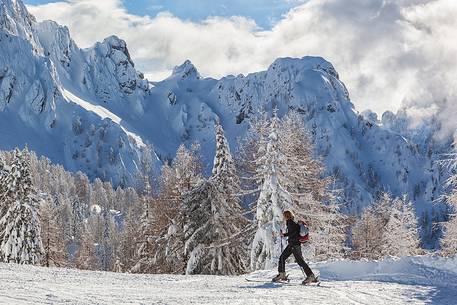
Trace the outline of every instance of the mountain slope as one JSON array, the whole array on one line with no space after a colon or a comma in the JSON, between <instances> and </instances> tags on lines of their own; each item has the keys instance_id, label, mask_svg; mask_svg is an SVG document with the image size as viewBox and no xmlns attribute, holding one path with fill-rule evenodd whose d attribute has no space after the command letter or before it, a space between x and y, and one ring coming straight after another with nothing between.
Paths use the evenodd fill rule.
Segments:
<instances>
[{"instance_id":1,"label":"mountain slope","mask_svg":"<svg viewBox=\"0 0 457 305\"><path fill-rule=\"evenodd\" d=\"M0 46L2 51L0 56L0 141L2 150L27 144L30 148L73 171L82 170L92 178L99 177L117 184L132 184L136 170L136 166L141 154L142 141L119 121L101 116L94 109L107 113L103 107L91 102L92 95L89 89L101 95L103 92L116 91L113 84L117 84L124 92L128 92L133 85L120 67L115 74L114 62L124 62L126 56L121 41L117 39L109 39L90 50L86 51L79 49L69 36L68 30L50 21L39 23L29 14L21 1L1 0L0 5ZM106 52L108 56L93 55L97 52ZM107 80L102 83L103 79L98 73L105 73ZM101 58L105 61L98 65L93 62ZM78 77L82 77L83 86L78 83ZM102 67L93 71L87 67L95 68ZM86 100L85 105L81 104L81 100ZM142 83L147 89L147 83ZM77 94L67 94L73 91ZM88 105L95 106L89 109Z\"/></svg>"},{"instance_id":2,"label":"mountain slope","mask_svg":"<svg viewBox=\"0 0 457 305\"><path fill-rule=\"evenodd\" d=\"M265 71L244 75L225 77L219 80L202 77L189 60L176 67L171 76L160 82L150 83L136 70L125 42L114 35L88 49L80 49L71 38L68 29L51 21L37 22L28 12L20 0L0 0L0 129L0 148L7 149L27 143L30 148L73 171L82 170L92 178L99 177L117 184L132 184L145 143L153 144L157 163L172 158L181 142L189 145L196 141L201 143L204 162L209 170L214 151L213 123L217 119L221 120L232 148L248 127L250 118L261 110L270 111L277 106L280 116L291 110L299 112L311 133L316 149L316 155L324 159L328 174L336 177L336 188L342 189L342 203L348 213L356 213L377 198L380 192L388 191L397 196L407 193L414 202L419 215L426 215L432 209L431 202L437 199L442 192L440 185L446 176L434 162L451 145L449 140L439 143L434 140L434 132L439 129L439 123L412 130L408 127L410 118L403 114L386 113L380 122L371 112L358 113L354 108L348 92L335 69L330 63L320 57L286 58L278 59ZM431 242L432 229L430 221L424 216L422 223L427 242Z\"/></svg>"}]
</instances>

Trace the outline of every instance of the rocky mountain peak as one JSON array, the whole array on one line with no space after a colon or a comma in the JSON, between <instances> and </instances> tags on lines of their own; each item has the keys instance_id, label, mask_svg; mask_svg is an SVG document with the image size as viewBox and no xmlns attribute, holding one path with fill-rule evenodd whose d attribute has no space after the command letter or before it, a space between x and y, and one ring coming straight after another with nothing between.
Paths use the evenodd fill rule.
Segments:
<instances>
[{"instance_id":1,"label":"rocky mountain peak","mask_svg":"<svg viewBox=\"0 0 457 305\"><path fill-rule=\"evenodd\" d=\"M35 17L29 13L23 2L19 0L0 0L0 29L5 32L11 34L23 37L29 39L32 37L32 26L36 21Z\"/></svg>"},{"instance_id":2,"label":"rocky mountain peak","mask_svg":"<svg viewBox=\"0 0 457 305\"><path fill-rule=\"evenodd\" d=\"M321 57L310 56L306 56L301 58L291 58L289 57L276 59L270 66L267 71L277 71L284 72L288 70L291 71L296 71L317 70L325 72L339 80L339 75L331 63Z\"/></svg>"},{"instance_id":3,"label":"rocky mountain peak","mask_svg":"<svg viewBox=\"0 0 457 305\"><path fill-rule=\"evenodd\" d=\"M134 63L132 60L125 41L114 35L113 35L104 39L103 44L107 46L111 52L111 53L116 52L113 50L115 50L122 53L126 58L132 67L134 67Z\"/></svg>"},{"instance_id":4,"label":"rocky mountain peak","mask_svg":"<svg viewBox=\"0 0 457 305\"><path fill-rule=\"evenodd\" d=\"M186 60L184 63L174 68L171 77L178 77L183 80L186 79L200 79L201 77L198 71L195 66L194 66L190 60Z\"/></svg>"}]
</instances>

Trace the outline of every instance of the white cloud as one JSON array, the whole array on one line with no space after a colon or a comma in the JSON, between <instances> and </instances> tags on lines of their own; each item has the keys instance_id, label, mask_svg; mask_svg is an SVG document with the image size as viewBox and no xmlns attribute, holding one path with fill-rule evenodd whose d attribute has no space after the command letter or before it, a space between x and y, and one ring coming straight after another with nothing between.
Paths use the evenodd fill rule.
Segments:
<instances>
[{"instance_id":1,"label":"white cloud","mask_svg":"<svg viewBox=\"0 0 457 305\"><path fill-rule=\"evenodd\" d=\"M332 62L349 89L352 98L358 109L370 108L378 113L388 109L396 111L401 105L427 109L433 102L439 108L450 110L453 115L457 114L455 103L457 82L457 0L311 0L290 11L269 31L261 31L252 20L242 17L223 18L211 17L202 22L192 22L183 20L164 12L153 18L132 15L125 10L120 0L72 0L68 1L29 7L38 19L52 19L69 27L72 35L80 46L86 47L113 33L126 40L138 68L148 75L163 75L165 71L189 58L204 76L219 77L229 74L247 73L264 69L276 58L282 56L301 57L305 55L320 55Z\"/></svg>"}]
</instances>

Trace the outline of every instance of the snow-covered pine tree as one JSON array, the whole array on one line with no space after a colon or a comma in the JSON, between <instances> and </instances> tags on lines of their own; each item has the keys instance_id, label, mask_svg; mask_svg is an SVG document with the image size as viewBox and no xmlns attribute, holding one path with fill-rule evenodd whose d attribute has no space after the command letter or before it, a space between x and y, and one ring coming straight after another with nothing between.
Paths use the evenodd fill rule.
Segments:
<instances>
[{"instance_id":1,"label":"snow-covered pine tree","mask_svg":"<svg viewBox=\"0 0 457 305\"><path fill-rule=\"evenodd\" d=\"M253 202L257 200L259 181L256 180L257 168L256 159L261 146L265 145L265 138L269 126L269 121L265 112L261 112L256 116L249 119L249 128L244 138L238 140L237 150L234 156L235 158L235 163L237 167L237 171L242 179L240 179L242 190L248 190L244 192L245 197L244 200L248 202Z\"/></svg>"},{"instance_id":2,"label":"snow-covered pine tree","mask_svg":"<svg viewBox=\"0 0 457 305\"><path fill-rule=\"evenodd\" d=\"M390 218L390 217L395 200L390 193L386 192L382 193L378 201L375 205L374 207L374 211L381 227L385 228L386 225Z\"/></svg>"},{"instance_id":3,"label":"snow-covered pine tree","mask_svg":"<svg viewBox=\"0 0 457 305\"><path fill-rule=\"evenodd\" d=\"M176 156L172 163L172 168L174 169L177 181L177 190L180 196L182 196L186 194L203 180L202 172L203 170L202 164L200 158L200 146L195 142L189 150L184 145L180 145L177 151Z\"/></svg>"},{"instance_id":4,"label":"snow-covered pine tree","mask_svg":"<svg viewBox=\"0 0 457 305\"><path fill-rule=\"evenodd\" d=\"M131 270L132 272L137 273L154 273L154 246L153 237L154 237L151 211L154 204L154 200L150 197L143 196L141 200L142 204L142 213L140 217L140 223L139 227L140 239L138 243L138 247L136 255L138 260Z\"/></svg>"},{"instance_id":5,"label":"snow-covered pine tree","mask_svg":"<svg viewBox=\"0 0 457 305\"><path fill-rule=\"evenodd\" d=\"M55 214L56 220L59 226L59 230L61 234L60 238L61 238L66 248L68 247L69 251L67 252L73 252L71 247L74 247L75 237L73 234L76 231L82 230L82 228L77 228L77 223L74 222L74 208L73 210L70 194L60 193L53 198L52 206L55 210Z\"/></svg>"},{"instance_id":6,"label":"snow-covered pine tree","mask_svg":"<svg viewBox=\"0 0 457 305\"><path fill-rule=\"evenodd\" d=\"M91 270L100 270L100 266L97 255L96 250L97 243L94 231L95 231L94 227L98 227L96 224L96 220L92 215L86 222L84 228L81 241L76 253L75 259L75 263L76 267L80 269Z\"/></svg>"},{"instance_id":7,"label":"snow-covered pine tree","mask_svg":"<svg viewBox=\"0 0 457 305\"><path fill-rule=\"evenodd\" d=\"M68 257L68 252L66 247L64 235L62 229L62 224L59 223L58 210L57 208L53 206L50 199L41 201L39 212L39 216L41 227L41 233L44 251L42 261L42 265L47 267L54 266L61 267L66 265Z\"/></svg>"},{"instance_id":8,"label":"snow-covered pine tree","mask_svg":"<svg viewBox=\"0 0 457 305\"><path fill-rule=\"evenodd\" d=\"M193 144L192 149L188 149L182 144L178 149L176 156L171 165L165 164L162 168L162 172L159 182L160 192L158 198L154 199L154 203L148 212L151 229L140 235L141 242L138 245L138 250L140 254L144 249L149 249L153 251L149 256L147 263L140 259L131 270L132 272L143 273L149 272L158 273L169 273L180 274L185 273L186 261L184 258L184 242L183 235L185 214L184 216L183 202L184 196L203 180L202 173L202 167L198 153L199 147Z\"/></svg>"},{"instance_id":9,"label":"snow-covered pine tree","mask_svg":"<svg viewBox=\"0 0 457 305\"><path fill-rule=\"evenodd\" d=\"M419 253L419 243L420 245L418 230L418 224L412 203L407 200L406 195L402 198L398 198L394 200L391 208L390 217L383 232L382 251L383 256L398 256L398 257L410 255L415 255Z\"/></svg>"},{"instance_id":10,"label":"snow-covered pine tree","mask_svg":"<svg viewBox=\"0 0 457 305\"><path fill-rule=\"evenodd\" d=\"M101 234L98 247L98 251L100 259L100 263L102 270L107 271L113 270L115 261L115 257L117 242L116 238L117 236L116 231L115 224L108 208L103 208L101 215L102 219L102 236Z\"/></svg>"},{"instance_id":11,"label":"snow-covered pine tree","mask_svg":"<svg viewBox=\"0 0 457 305\"><path fill-rule=\"evenodd\" d=\"M100 211L105 207L109 207L109 203L105 188L102 181L98 178L97 177L94 181L90 195L90 208L91 210L96 209Z\"/></svg>"},{"instance_id":12,"label":"snow-covered pine tree","mask_svg":"<svg viewBox=\"0 0 457 305\"><path fill-rule=\"evenodd\" d=\"M383 255L383 249L384 235L386 231L386 226L391 216L393 208L394 200L389 193L385 192L380 197L378 201L373 205L365 209L360 219L356 223L352 231L353 244L357 257L362 257L372 259L380 259Z\"/></svg>"},{"instance_id":13,"label":"snow-covered pine tree","mask_svg":"<svg viewBox=\"0 0 457 305\"><path fill-rule=\"evenodd\" d=\"M354 258L360 258L377 259L381 257L381 246L380 244L382 236L380 233L383 229L380 225L372 207L367 207L363 212L359 220L357 221L352 229L352 241L354 249Z\"/></svg>"},{"instance_id":14,"label":"snow-covered pine tree","mask_svg":"<svg viewBox=\"0 0 457 305\"><path fill-rule=\"evenodd\" d=\"M243 215L243 210L240 204L239 196L241 189L234 162L222 127L218 121L215 125L216 143L216 149L211 177L186 196L184 203L185 214L187 214L184 233L185 237L185 252L188 258L186 272L188 274L218 274L227 275L240 274L246 270L245 261L245 236L246 226L250 223Z\"/></svg>"},{"instance_id":15,"label":"snow-covered pine tree","mask_svg":"<svg viewBox=\"0 0 457 305\"><path fill-rule=\"evenodd\" d=\"M164 164L162 168L159 183L160 193L155 204L153 206L153 220L154 232L159 235L168 231L168 227L174 222L172 221L179 212L185 195L201 182L203 181L202 166L199 154L199 146L194 144L191 149L187 149L184 145L180 145L175 158L171 164Z\"/></svg>"},{"instance_id":16,"label":"snow-covered pine tree","mask_svg":"<svg viewBox=\"0 0 457 305\"><path fill-rule=\"evenodd\" d=\"M240 184L239 179L236 172L236 168L233 160L227 140L225 136L223 128L219 121L216 121L214 128L215 128L215 141L216 145L215 154L212 171L212 179L217 183L219 188L225 193L231 194L236 197L237 197L240 191Z\"/></svg>"},{"instance_id":17,"label":"snow-covered pine tree","mask_svg":"<svg viewBox=\"0 0 457 305\"><path fill-rule=\"evenodd\" d=\"M280 149L284 154L286 162L285 167L282 171L284 177L281 181L283 186L291 195L293 206L297 219L305 221L310 229L310 240L306 248L306 255L314 260L325 260L329 258L341 257L344 253L344 243L346 238L347 218L340 211L337 201L339 197L337 190L329 190L331 177L324 178L325 169L322 162L314 157L314 148L310 137L305 127L302 115L294 111L291 111L283 117L279 131Z\"/></svg>"},{"instance_id":18,"label":"snow-covered pine tree","mask_svg":"<svg viewBox=\"0 0 457 305\"><path fill-rule=\"evenodd\" d=\"M185 274L210 274L212 270L216 271L219 264L218 260L213 260L215 255L215 251L206 246L213 240L217 238L212 226L212 217L213 202L217 200L221 200L220 195L216 187L210 180L204 181L184 197L183 208L183 233L185 269Z\"/></svg>"},{"instance_id":19,"label":"snow-covered pine tree","mask_svg":"<svg viewBox=\"0 0 457 305\"><path fill-rule=\"evenodd\" d=\"M280 149L280 142L279 135L280 121L275 111L268 124L268 128L265 128L266 134L259 134L258 150L254 160L256 167L256 171L255 178L260 186L260 193L256 205L255 221L257 225L257 230L251 245L250 262L250 266L252 270L263 269L270 269L277 263L281 250L281 244L280 231L283 224L283 218L282 214L284 210L294 210L292 198L290 194L282 185L287 178L283 179L285 173L283 172L286 168L286 157Z\"/></svg>"},{"instance_id":20,"label":"snow-covered pine tree","mask_svg":"<svg viewBox=\"0 0 457 305\"><path fill-rule=\"evenodd\" d=\"M309 196L310 193L317 204L321 205L324 201L328 201L330 195L328 187L331 180L330 177L325 178L324 175L325 168L321 160L314 157L314 147L310 136L305 127L302 115L294 111L291 111L282 118L279 130L279 144L281 152L284 154L287 168L283 169L284 175L287 175L287 179L284 179L283 186L289 191L296 202L301 195Z\"/></svg>"},{"instance_id":21,"label":"snow-covered pine tree","mask_svg":"<svg viewBox=\"0 0 457 305\"><path fill-rule=\"evenodd\" d=\"M140 194L144 196L148 196L152 195L152 188L153 180L152 182L153 172L153 167L154 163L153 158L154 153L151 145L147 145L141 149L141 158L137 175L138 176L137 181L137 189Z\"/></svg>"},{"instance_id":22,"label":"snow-covered pine tree","mask_svg":"<svg viewBox=\"0 0 457 305\"><path fill-rule=\"evenodd\" d=\"M255 126L249 131L256 135L247 138L257 138L256 153L248 153L253 149L243 149L246 155L253 157L253 165L243 168L255 168L255 174L251 176L256 180L260 192L256 204L256 220L258 228L251 247L251 269L271 268L276 264L280 253L281 240L279 234L281 227L284 223L282 214L284 210L292 210L296 215L297 220L306 220L311 230L312 238L311 245L315 245L312 255L316 257L325 258L334 254L342 255L345 236L345 221L337 206L332 203L333 198L328 192L329 179L324 178L324 168L321 162L313 157L313 146L305 128L302 116L292 111L281 120L277 116L275 110L271 118L265 122L255 122ZM330 241L334 244L324 249L322 243ZM332 232L331 236L324 235Z\"/></svg>"},{"instance_id":23,"label":"snow-covered pine tree","mask_svg":"<svg viewBox=\"0 0 457 305\"><path fill-rule=\"evenodd\" d=\"M151 178L152 174L152 148L149 146L143 149L143 155L140 166L139 175L138 189L141 195L141 200L142 212L140 218L139 234L141 236L137 244L136 263L131 269L132 272L141 273L153 273L154 264L153 255L153 244L152 239L154 235L153 228L153 207L155 203L152 197L152 183Z\"/></svg>"},{"instance_id":24,"label":"snow-covered pine tree","mask_svg":"<svg viewBox=\"0 0 457 305\"><path fill-rule=\"evenodd\" d=\"M109 210L113 210L116 204L115 191L111 183L112 182L106 181L102 183L105 190L108 205L105 207Z\"/></svg>"},{"instance_id":25,"label":"snow-covered pine tree","mask_svg":"<svg viewBox=\"0 0 457 305\"><path fill-rule=\"evenodd\" d=\"M113 271L115 260L118 247L118 236L113 218L109 210L104 207L100 210L94 206L88 219L86 219L85 228L83 235L81 244L76 255L76 264L78 268L92 270L98 270Z\"/></svg>"},{"instance_id":26,"label":"snow-covered pine tree","mask_svg":"<svg viewBox=\"0 0 457 305\"><path fill-rule=\"evenodd\" d=\"M11 170L5 180L7 189L3 198L4 202L7 206L6 212L0 220L0 259L4 262L13 262L23 264L39 264L43 251L40 229L40 224L37 213L38 201L36 191L32 184L29 167L28 154L27 148L22 151L15 149L11 166Z\"/></svg>"},{"instance_id":27,"label":"snow-covered pine tree","mask_svg":"<svg viewBox=\"0 0 457 305\"><path fill-rule=\"evenodd\" d=\"M447 204L449 208L449 220L444 223L444 235L441 241L441 251L442 255L447 256L455 256L457 253L457 152L452 154L451 154L446 162L445 162L451 174L445 183L445 188L449 189L449 193L443 198Z\"/></svg>"},{"instance_id":28,"label":"snow-covered pine tree","mask_svg":"<svg viewBox=\"0 0 457 305\"><path fill-rule=\"evenodd\" d=\"M176 164L172 166L166 162L162 167L161 171L161 175L159 179L159 184L160 192L156 202L152 207L152 213L154 216L153 221L154 233L159 235L163 228L168 228L172 219L174 219L177 214L182 202L182 194L178 187L180 183L178 180Z\"/></svg>"},{"instance_id":29,"label":"snow-covered pine tree","mask_svg":"<svg viewBox=\"0 0 457 305\"><path fill-rule=\"evenodd\" d=\"M8 172L6 163L4 159L3 154L4 153L0 152L0 221L6 213L6 212L8 208L8 202L6 201L7 191L8 189L6 180L8 176ZM0 245L2 241L2 236L0 233ZM1 252L0 254L0 259L1 257Z\"/></svg>"},{"instance_id":30,"label":"snow-covered pine tree","mask_svg":"<svg viewBox=\"0 0 457 305\"><path fill-rule=\"evenodd\" d=\"M78 195L73 195L71 202L71 225L72 223L69 241L72 247L76 245L80 241L84 225L84 221L87 207L87 203L81 201Z\"/></svg>"},{"instance_id":31,"label":"snow-covered pine tree","mask_svg":"<svg viewBox=\"0 0 457 305\"><path fill-rule=\"evenodd\" d=\"M336 203L331 201L325 204L319 202L316 204L311 194L309 196L299 198L303 208L307 206L312 208L305 209L306 214L301 217L307 224L310 230L310 240L304 252L309 259L320 261L332 258L342 258L345 253L345 249L344 245L347 235L348 222L347 217L340 212L340 206Z\"/></svg>"},{"instance_id":32,"label":"snow-covered pine tree","mask_svg":"<svg viewBox=\"0 0 457 305\"><path fill-rule=\"evenodd\" d=\"M122 266L122 270L129 270L138 262L137 249L137 245L139 244L141 236L141 229L138 223L138 219L140 219L142 210L142 204L138 201L133 200L129 208L125 214L124 225L124 229L121 235L120 240L120 247L118 256L119 260L118 266Z\"/></svg>"},{"instance_id":33,"label":"snow-covered pine tree","mask_svg":"<svg viewBox=\"0 0 457 305\"><path fill-rule=\"evenodd\" d=\"M2 155L0 155L0 219L4 216L8 208L6 198L8 189L6 180L8 176L8 171L5 160L4 160ZM1 234L0 236L0 243L1 241Z\"/></svg>"}]
</instances>

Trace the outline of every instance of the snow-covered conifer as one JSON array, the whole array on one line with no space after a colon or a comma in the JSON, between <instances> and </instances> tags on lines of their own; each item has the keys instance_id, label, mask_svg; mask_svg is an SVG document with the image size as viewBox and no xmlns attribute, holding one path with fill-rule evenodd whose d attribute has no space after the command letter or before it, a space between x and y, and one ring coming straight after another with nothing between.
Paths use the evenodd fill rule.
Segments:
<instances>
[{"instance_id":1,"label":"snow-covered conifer","mask_svg":"<svg viewBox=\"0 0 457 305\"><path fill-rule=\"evenodd\" d=\"M8 172L5 161L4 160L2 156L0 154L0 219L4 216L8 208L6 197L8 194L8 189L7 182ZM1 241L1 235L0 237L0 243Z\"/></svg>"},{"instance_id":2,"label":"snow-covered conifer","mask_svg":"<svg viewBox=\"0 0 457 305\"><path fill-rule=\"evenodd\" d=\"M382 250L384 257L385 255L394 256L401 256L414 255L418 254L419 246L418 222L412 205L405 196L401 199L399 198L395 199L392 205L389 219L383 232Z\"/></svg>"},{"instance_id":3,"label":"snow-covered conifer","mask_svg":"<svg viewBox=\"0 0 457 305\"><path fill-rule=\"evenodd\" d=\"M325 204L320 203L316 204L310 204L313 208L305 210L307 214L301 217L307 224L310 230L310 240L307 246L308 257L314 260L322 261L331 258L342 258L345 253L345 248L344 244L347 237L347 232L348 224L347 217L340 212L340 206L336 203L332 201ZM300 198L300 202L315 202L311 194L310 196Z\"/></svg>"},{"instance_id":4,"label":"snow-covered conifer","mask_svg":"<svg viewBox=\"0 0 457 305\"><path fill-rule=\"evenodd\" d=\"M188 192L199 183L203 179L202 174L202 164L200 159L199 152L200 148L198 144L193 144L191 149L187 149L184 145L180 145L176 154L176 156L172 163L172 168L174 169L177 181L177 189L181 197Z\"/></svg>"},{"instance_id":5,"label":"snow-covered conifer","mask_svg":"<svg viewBox=\"0 0 457 305\"><path fill-rule=\"evenodd\" d=\"M94 181L90 197L90 209L94 209L95 208L100 210L104 207L108 207L109 205L108 197L106 193L106 191L102 181L98 178L97 177Z\"/></svg>"},{"instance_id":6,"label":"snow-covered conifer","mask_svg":"<svg viewBox=\"0 0 457 305\"><path fill-rule=\"evenodd\" d=\"M362 257L372 259L378 259L382 257L383 245L382 247L383 240L383 236L386 225L390 217L390 214L392 202L392 197L387 193L383 193L378 202L370 207L366 208L352 230L352 238L355 251L357 257Z\"/></svg>"},{"instance_id":7,"label":"snow-covered conifer","mask_svg":"<svg viewBox=\"0 0 457 305\"><path fill-rule=\"evenodd\" d=\"M390 193L386 192L385 192L383 193L382 193L378 201L375 205L374 207L374 211L378 220L379 224L381 227L385 227L390 218L394 204L395 204L396 199L394 199Z\"/></svg>"},{"instance_id":8,"label":"snow-covered conifer","mask_svg":"<svg viewBox=\"0 0 457 305\"><path fill-rule=\"evenodd\" d=\"M114 268L116 249L117 243L116 236L117 238L115 225L110 213L110 211L105 207L102 211L103 229L99 244L99 249L101 265L102 270L106 271L110 271Z\"/></svg>"},{"instance_id":9,"label":"snow-covered conifer","mask_svg":"<svg viewBox=\"0 0 457 305\"><path fill-rule=\"evenodd\" d=\"M257 230L251 245L250 264L251 269L255 270L273 267L277 263L281 250L280 242L281 244L280 232L283 222L283 218L282 214L284 210L293 210L292 206L293 202L290 193L284 188L283 184L287 178L283 176L283 171L286 167L286 157L280 149L280 142L279 135L280 121L275 111L266 130L267 133L259 135L259 145L255 161L256 167L256 178L260 186L260 193L256 205L256 218Z\"/></svg>"},{"instance_id":10,"label":"snow-covered conifer","mask_svg":"<svg viewBox=\"0 0 457 305\"><path fill-rule=\"evenodd\" d=\"M154 265L155 261L153 259L154 255L153 238L154 234L153 232L152 217L151 213L154 202L150 197L143 196L142 201L142 213L140 217L139 229L140 239L138 242L138 247L136 255L138 259L137 263L132 267L131 271L137 273L154 273Z\"/></svg>"},{"instance_id":11,"label":"snow-covered conifer","mask_svg":"<svg viewBox=\"0 0 457 305\"><path fill-rule=\"evenodd\" d=\"M352 240L353 246L355 250L355 258L362 258L377 259L381 257L381 243L382 233L381 233L384 228L380 225L372 207L367 207L362 214L359 220L357 221L352 230Z\"/></svg>"},{"instance_id":12,"label":"snow-covered conifer","mask_svg":"<svg viewBox=\"0 0 457 305\"><path fill-rule=\"evenodd\" d=\"M239 181L236 171L236 169L230 150L222 125L217 121L215 124L215 137L216 147L215 154L212 171L212 179L216 181L223 191L234 193L234 195L238 195L240 190Z\"/></svg>"},{"instance_id":13,"label":"snow-covered conifer","mask_svg":"<svg viewBox=\"0 0 457 305\"><path fill-rule=\"evenodd\" d=\"M451 174L447 181L446 180L445 186L450 192L443 198L448 205L450 213L448 221L444 223L444 235L441 241L441 250L443 255L448 256L455 256L457 253L457 190L457 153L453 153L450 157L448 161L446 162L449 168Z\"/></svg>"},{"instance_id":14,"label":"snow-covered conifer","mask_svg":"<svg viewBox=\"0 0 457 305\"><path fill-rule=\"evenodd\" d=\"M24 264L39 264L43 251L40 229L40 224L37 213L38 200L36 192L32 184L29 168L28 153L28 149L22 151L15 149L11 166L11 170L5 180L7 189L3 198L7 208L5 213L0 220L0 259L4 262L12 262Z\"/></svg>"},{"instance_id":15,"label":"snow-covered conifer","mask_svg":"<svg viewBox=\"0 0 457 305\"><path fill-rule=\"evenodd\" d=\"M97 244L95 234L94 232L97 227L93 215L90 218L86 220L85 226L80 244L76 253L75 261L76 267L80 269L91 270L101 270L97 255L96 248Z\"/></svg>"},{"instance_id":16,"label":"snow-covered conifer","mask_svg":"<svg viewBox=\"0 0 457 305\"><path fill-rule=\"evenodd\" d=\"M193 145L192 149L188 149L182 144L178 149L177 154L171 165L165 164L162 168L162 172L159 181L160 193L158 198L154 199L154 204L148 205L147 222L143 211L143 222L150 226L147 230L143 229L138 246L139 261L132 268L132 272L145 273L145 272L164 273L175 273L180 274L185 272L184 245L183 235L185 214L184 213L183 204L184 196L203 180L202 173L202 166L199 157L198 152L199 146ZM143 259L145 249L147 252L148 260Z\"/></svg>"},{"instance_id":17,"label":"snow-covered conifer","mask_svg":"<svg viewBox=\"0 0 457 305\"><path fill-rule=\"evenodd\" d=\"M210 178L192 191L185 197L184 206L186 218L184 234L185 242L185 251L188 260L186 270L186 274L221 274L226 275L239 274L245 271L245 239L243 234L249 221L244 217L239 198L240 188L238 176L222 126L217 122L215 126L216 140L216 149L212 174Z\"/></svg>"},{"instance_id":18,"label":"snow-covered conifer","mask_svg":"<svg viewBox=\"0 0 457 305\"><path fill-rule=\"evenodd\" d=\"M321 162L314 158L313 147L302 120L298 114L292 112L280 120L274 110L272 118L265 123L257 123L250 131L255 133L258 140L256 144L257 151L251 154L255 172L253 177L257 182L259 193L256 203L255 220L258 227L251 246L251 269L271 268L276 264L280 254L281 242L286 242L279 237L279 233L284 223L282 214L284 210L291 210L296 214L297 220L305 220L308 224L314 237L309 244L314 244L313 256L321 258L326 258L332 255L329 250L342 255L345 230L344 219L336 206L332 204L332 197L328 193L329 179L323 178L324 168ZM330 240L335 243L325 249L318 250L325 238L326 242ZM326 232L332 232L332 236L325 236Z\"/></svg>"},{"instance_id":19,"label":"snow-covered conifer","mask_svg":"<svg viewBox=\"0 0 457 305\"><path fill-rule=\"evenodd\" d=\"M119 265L121 265L123 270L130 270L138 261L137 251L138 245L140 241L141 235L141 229L137 222L140 218L142 210L142 205L139 200L135 201L135 200L131 202L130 207L126 210L124 222L124 229L120 237L119 261Z\"/></svg>"},{"instance_id":20,"label":"snow-covered conifer","mask_svg":"<svg viewBox=\"0 0 457 305\"><path fill-rule=\"evenodd\" d=\"M140 194L144 196L152 196L152 186L153 166L154 160L153 162L153 157L154 153L151 145L147 145L141 149L141 158L138 171L138 186L137 188Z\"/></svg>"},{"instance_id":21,"label":"snow-covered conifer","mask_svg":"<svg viewBox=\"0 0 457 305\"><path fill-rule=\"evenodd\" d=\"M118 236L113 218L109 210L105 208L99 209L93 207L90 217L86 220L85 229L81 244L76 255L76 263L77 267L83 269L112 271L114 267L115 259L118 252Z\"/></svg>"},{"instance_id":22,"label":"snow-covered conifer","mask_svg":"<svg viewBox=\"0 0 457 305\"><path fill-rule=\"evenodd\" d=\"M137 245L137 253L135 253L135 257L137 260L135 264L131 269L132 272L143 273L153 273L154 269L153 250L152 237L154 236L153 219L153 206L155 202L152 197L152 168L153 164L152 157L152 148L149 146L143 149L143 156L141 160L139 172L139 190L141 194L141 199L142 213L140 217L140 225L138 231L140 235ZM131 227L129 231L133 231Z\"/></svg>"},{"instance_id":23,"label":"snow-covered conifer","mask_svg":"<svg viewBox=\"0 0 457 305\"><path fill-rule=\"evenodd\" d=\"M280 131L280 147L286 159L286 167L282 170L284 176L282 184L291 195L293 202L293 207L298 219L306 222L310 230L310 239L306 248L308 257L314 260L325 260L329 258L341 257L344 253L344 242L346 238L347 219L340 211L338 202L339 196L337 190L330 190L331 177L324 177L325 168L320 160L314 157L314 149L311 139L304 125L303 118L299 113L291 111L282 119Z\"/></svg>"},{"instance_id":24,"label":"snow-covered conifer","mask_svg":"<svg viewBox=\"0 0 457 305\"><path fill-rule=\"evenodd\" d=\"M39 212L39 216L41 227L41 234L43 245L43 249L44 251L42 261L42 265L47 267L54 266L60 267L65 266L67 262L68 252L66 247L64 235L62 230L62 226L59 222L60 218L58 216L58 209L54 207L50 199L46 200L43 200L40 206Z\"/></svg>"},{"instance_id":25,"label":"snow-covered conifer","mask_svg":"<svg viewBox=\"0 0 457 305\"><path fill-rule=\"evenodd\" d=\"M284 179L283 185L292 195L296 200L302 195L311 194L314 199L320 204L329 198L328 186L331 179L323 177L325 169L322 162L314 156L314 147L312 143L311 138L306 129L304 124L303 117L297 112L292 111L283 117L279 131L279 144L281 152L284 154L286 162L286 168L282 170L288 179Z\"/></svg>"}]
</instances>

